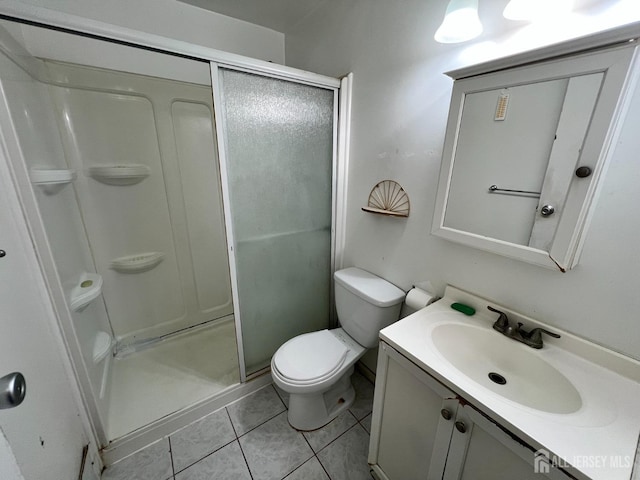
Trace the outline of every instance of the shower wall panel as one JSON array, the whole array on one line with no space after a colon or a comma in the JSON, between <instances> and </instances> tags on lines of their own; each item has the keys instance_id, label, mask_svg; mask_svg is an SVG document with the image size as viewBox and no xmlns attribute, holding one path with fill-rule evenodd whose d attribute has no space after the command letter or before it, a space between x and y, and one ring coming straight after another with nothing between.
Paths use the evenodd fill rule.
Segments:
<instances>
[{"instance_id":1,"label":"shower wall panel","mask_svg":"<svg viewBox=\"0 0 640 480\"><path fill-rule=\"evenodd\" d=\"M132 74L46 61L50 75L60 86L51 86L50 91L59 114L63 143L70 165L80 173L75 183L83 218L97 270L104 279L103 293L114 332L123 344L146 340L231 314L232 306L213 122L211 91L209 87ZM155 267L132 272L124 272L112 263L117 259L124 259L135 266L135 259L159 253L162 259ZM109 171L105 177L99 173L106 167Z\"/></svg>"},{"instance_id":2,"label":"shower wall panel","mask_svg":"<svg viewBox=\"0 0 640 480\"><path fill-rule=\"evenodd\" d=\"M202 312L216 316L220 306L230 307L231 301L228 258L226 251L226 240L222 210L222 201L219 188L217 157L215 163L207 152L217 152L214 141L211 111L211 106L192 102L177 101L172 104L172 115L177 153L179 160L180 176L185 205L187 239L189 243L190 260L194 270L194 287L199 308ZM212 250L211 245L217 245L218 249ZM211 218L207 223L201 219ZM216 186L212 191L211 182ZM210 192L206 196L203 192ZM219 272L216 276L213 272Z\"/></svg>"},{"instance_id":3,"label":"shower wall panel","mask_svg":"<svg viewBox=\"0 0 640 480\"><path fill-rule=\"evenodd\" d=\"M10 110L24 160L28 169L68 169L56 123L54 110L46 86L30 76L4 55L0 53L0 80L2 92ZM64 294L68 298L84 272L95 272L95 270L73 186L67 185L54 192L48 192L38 185L33 187L42 220ZM110 384L108 380L110 355L98 362L94 362L93 347L99 332L112 333L103 301L96 301L81 312L70 312L74 326L75 334L100 415L103 420L107 417Z\"/></svg>"}]
</instances>

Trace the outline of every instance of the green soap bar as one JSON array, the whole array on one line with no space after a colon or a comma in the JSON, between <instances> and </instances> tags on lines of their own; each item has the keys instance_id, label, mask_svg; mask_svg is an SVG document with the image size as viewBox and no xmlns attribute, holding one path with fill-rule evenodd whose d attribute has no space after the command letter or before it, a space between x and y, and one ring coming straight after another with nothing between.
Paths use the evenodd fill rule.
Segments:
<instances>
[{"instance_id":1,"label":"green soap bar","mask_svg":"<svg viewBox=\"0 0 640 480\"><path fill-rule=\"evenodd\" d=\"M450 305L452 309L459 311L464 314L470 316L474 315L476 311L473 307L464 304L458 303L454 303Z\"/></svg>"}]
</instances>

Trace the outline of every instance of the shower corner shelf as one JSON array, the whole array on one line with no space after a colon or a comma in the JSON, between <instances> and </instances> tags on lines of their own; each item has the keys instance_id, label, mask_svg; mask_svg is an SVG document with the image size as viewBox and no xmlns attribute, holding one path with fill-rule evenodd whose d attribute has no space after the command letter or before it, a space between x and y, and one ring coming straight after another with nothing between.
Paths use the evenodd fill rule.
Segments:
<instances>
[{"instance_id":1,"label":"shower corner shelf","mask_svg":"<svg viewBox=\"0 0 640 480\"><path fill-rule=\"evenodd\" d=\"M401 186L396 182L392 180L383 180L373 187L369 195L367 207L362 207L362 211L390 216L401 217L408 217L410 212L410 206L409 197Z\"/></svg>"},{"instance_id":2,"label":"shower corner shelf","mask_svg":"<svg viewBox=\"0 0 640 480\"><path fill-rule=\"evenodd\" d=\"M100 296L102 289L103 280L99 274L93 273L82 273L78 283L72 290L70 296L70 307L73 312L81 312L87 305Z\"/></svg>"},{"instance_id":3,"label":"shower corner shelf","mask_svg":"<svg viewBox=\"0 0 640 480\"><path fill-rule=\"evenodd\" d=\"M40 187L44 190L45 193L52 194L56 193L62 189L66 185L72 182L76 177L76 170L68 169L31 168L30 171L30 177L31 183Z\"/></svg>"},{"instance_id":4,"label":"shower corner shelf","mask_svg":"<svg viewBox=\"0 0 640 480\"><path fill-rule=\"evenodd\" d=\"M140 273L150 270L163 261L165 255L161 252L149 252L145 253L122 257L115 259L110 262L110 268L121 273Z\"/></svg>"},{"instance_id":5,"label":"shower corner shelf","mask_svg":"<svg viewBox=\"0 0 640 480\"><path fill-rule=\"evenodd\" d=\"M114 343L113 339L111 335L103 331L98 331L94 340L92 356L95 364L99 363L107 357L111 351L113 347Z\"/></svg>"},{"instance_id":6,"label":"shower corner shelf","mask_svg":"<svg viewBox=\"0 0 640 480\"><path fill-rule=\"evenodd\" d=\"M131 164L129 165L97 165L88 168L87 175L100 182L108 185L123 186L134 185L141 182L150 175L150 167L140 164Z\"/></svg>"}]
</instances>

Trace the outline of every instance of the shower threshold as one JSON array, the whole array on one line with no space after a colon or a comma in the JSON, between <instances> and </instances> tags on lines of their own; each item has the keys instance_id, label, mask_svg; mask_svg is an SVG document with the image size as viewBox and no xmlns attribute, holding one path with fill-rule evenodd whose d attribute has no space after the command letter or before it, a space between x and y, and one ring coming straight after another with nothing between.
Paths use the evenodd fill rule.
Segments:
<instances>
[{"instance_id":1,"label":"shower threshold","mask_svg":"<svg viewBox=\"0 0 640 480\"><path fill-rule=\"evenodd\" d=\"M118 340L114 349L114 359L120 359L156 346L161 343L181 338L187 335L197 334L199 332L228 322L233 323L234 319L234 314L225 316L181 329L175 331L161 336L136 340L123 341ZM235 339L232 341L235 343Z\"/></svg>"}]
</instances>

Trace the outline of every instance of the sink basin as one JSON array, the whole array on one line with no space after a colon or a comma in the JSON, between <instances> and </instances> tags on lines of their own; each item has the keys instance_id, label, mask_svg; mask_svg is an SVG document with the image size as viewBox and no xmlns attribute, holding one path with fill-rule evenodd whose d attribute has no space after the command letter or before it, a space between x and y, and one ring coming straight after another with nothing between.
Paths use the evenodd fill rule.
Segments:
<instances>
[{"instance_id":1,"label":"sink basin","mask_svg":"<svg viewBox=\"0 0 640 480\"><path fill-rule=\"evenodd\" d=\"M508 338L495 331L476 326L456 323L446 323L435 326L431 333L432 340L440 355L458 370L474 381L510 400L531 408L551 413L562 414L573 413L581 408L582 400L579 393L568 378L547 362L541 358L538 352L523 344Z\"/></svg>"}]
</instances>

